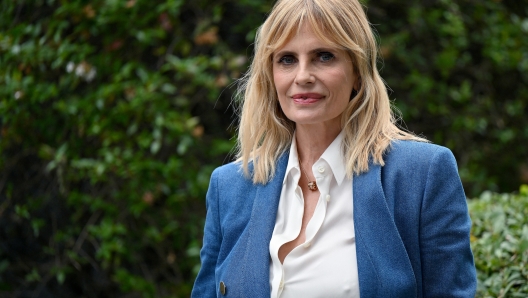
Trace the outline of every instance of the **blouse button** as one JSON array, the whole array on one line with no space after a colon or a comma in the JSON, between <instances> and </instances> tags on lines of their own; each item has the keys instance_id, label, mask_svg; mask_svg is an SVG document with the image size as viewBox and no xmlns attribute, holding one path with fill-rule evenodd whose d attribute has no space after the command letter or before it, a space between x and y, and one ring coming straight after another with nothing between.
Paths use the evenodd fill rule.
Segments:
<instances>
[{"instance_id":1,"label":"blouse button","mask_svg":"<svg viewBox=\"0 0 528 298\"><path fill-rule=\"evenodd\" d=\"M311 242L306 242L304 245L305 248L307 248L311 246Z\"/></svg>"},{"instance_id":2,"label":"blouse button","mask_svg":"<svg viewBox=\"0 0 528 298\"><path fill-rule=\"evenodd\" d=\"M326 196L326 201L329 202L331 198L331 197L328 193Z\"/></svg>"},{"instance_id":3,"label":"blouse button","mask_svg":"<svg viewBox=\"0 0 528 298\"><path fill-rule=\"evenodd\" d=\"M324 173L325 169L323 166L319 166L318 169L319 173Z\"/></svg>"}]
</instances>

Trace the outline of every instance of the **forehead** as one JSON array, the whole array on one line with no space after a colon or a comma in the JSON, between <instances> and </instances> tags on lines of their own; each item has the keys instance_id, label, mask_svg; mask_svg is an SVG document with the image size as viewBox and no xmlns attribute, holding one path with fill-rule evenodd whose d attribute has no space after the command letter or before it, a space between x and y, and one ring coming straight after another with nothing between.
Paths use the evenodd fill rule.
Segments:
<instances>
[{"instance_id":1,"label":"forehead","mask_svg":"<svg viewBox=\"0 0 528 298\"><path fill-rule=\"evenodd\" d=\"M310 48L317 47L334 48L338 49L343 48L333 41L326 36L323 35L320 28L315 27L307 23L305 23L290 31L287 37L281 41L276 43L273 52L284 50L288 50L294 48L298 48L303 49L307 47Z\"/></svg>"}]
</instances>

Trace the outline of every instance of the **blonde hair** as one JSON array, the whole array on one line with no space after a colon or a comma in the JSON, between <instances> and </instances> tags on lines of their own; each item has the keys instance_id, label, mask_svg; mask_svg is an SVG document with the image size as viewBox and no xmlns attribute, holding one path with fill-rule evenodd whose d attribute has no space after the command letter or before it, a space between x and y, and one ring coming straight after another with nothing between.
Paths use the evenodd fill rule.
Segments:
<instances>
[{"instance_id":1,"label":"blonde hair","mask_svg":"<svg viewBox=\"0 0 528 298\"><path fill-rule=\"evenodd\" d=\"M285 116L280 107L272 75L272 54L283 46L305 24L309 25L317 36L329 45L345 49L350 55L355 74L360 80L359 88L354 94L342 116L341 126L344 131L344 153L348 177L368 171L370 158L376 164L384 165L383 154L389 148L391 141L396 139L426 141L397 127L385 85L377 70L377 44L362 6L357 0L279 0L262 26L258 29L255 40L255 54L248 71L241 79L236 97L240 100L240 107L241 112L238 133L236 156L246 175L251 175L254 183L267 183L274 175L278 158L289 149L296 124ZM250 161L254 168L249 172Z\"/></svg>"}]
</instances>

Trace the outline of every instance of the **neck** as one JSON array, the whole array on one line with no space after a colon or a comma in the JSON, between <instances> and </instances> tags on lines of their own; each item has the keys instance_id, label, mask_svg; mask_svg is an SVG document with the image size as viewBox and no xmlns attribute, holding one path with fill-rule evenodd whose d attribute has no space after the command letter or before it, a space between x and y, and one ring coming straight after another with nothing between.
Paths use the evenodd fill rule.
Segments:
<instances>
[{"instance_id":1,"label":"neck","mask_svg":"<svg viewBox=\"0 0 528 298\"><path fill-rule=\"evenodd\" d=\"M304 124L296 126L296 142L298 155L305 165L310 166L315 163L334 140L342 129L338 126L327 126L318 124L316 125L308 125Z\"/></svg>"}]
</instances>

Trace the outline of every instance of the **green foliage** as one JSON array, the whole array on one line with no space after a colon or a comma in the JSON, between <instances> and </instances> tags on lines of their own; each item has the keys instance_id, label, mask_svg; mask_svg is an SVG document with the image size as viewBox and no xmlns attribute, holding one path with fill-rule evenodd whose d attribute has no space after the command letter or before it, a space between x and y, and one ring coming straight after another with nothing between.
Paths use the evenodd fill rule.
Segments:
<instances>
[{"instance_id":1,"label":"green foliage","mask_svg":"<svg viewBox=\"0 0 528 298\"><path fill-rule=\"evenodd\" d=\"M209 176L213 168L227 161L234 134L229 108L233 82L246 70L257 26L263 21L273 2L265 0L184 1L108 0L83 1L51 0L0 1L0 294L8 293L18 297L188 297L198 268L205 209L204 200ZM411 129L453 149L458 159L464 184L468 193L480 193L482 189L513 190L523 179L517 173L528 172L528 142L527 97L528 39L523 38L528 30L527 5L517 1L407 1L405 5L392 0L368 2L368 14L381 36L381 48L385 61L382 74L394 91L391 95Z\"/></svg>"},{"instance_id":2,"label":"green foliage","mask_svg":"<svg viewBox=\"0 0 528 298\"><path fill-rule=\"evenodd\" d=\"M477 297L528 297L528 217L528 185L523 185L519 194L498 194L487 191L478 198L469 202L470 213L473 221L473 226L471 239L479 281Z\"/></svg>"},{"instance_id":3,"label":"green foliage","mask_svg":"<svg viewBox=\"0 0 528 298\"><path fill-rule=\"evenodd\" d=\"M204 198L210 173L232 148L231 133L225 130L232 120L225 114L231 94L221 96L221 92L246 66L246 57L229 49L219 37L225 3L170 1L3 1L0 5L0 133L1 205L0 290L23 296L43 297L51 293L64 296L111 297L126 293L150 297L188 297L199 263L199 251L204 215Z\"/></svg>"},{"instance_id":4,"label":"green foliage","mask_svg":"<svg viewBox=\"0 0 528 298\"><path fill-rule=\"evenodd\" d=\"M476 196L484 189L499 191L513 191L522 183L528 183L528 117L528 65L528 3L521 1L501 1L483 0L465 1L445 0L424 2L416 0L401 2L388 0L369 2L369 15L381 38L380 47L384 61L382 74L393 91L391 95L411 131L424 134L428 139L452 149L459 163L461 177L468 195Z\"/></svg>"}]
</instances>

